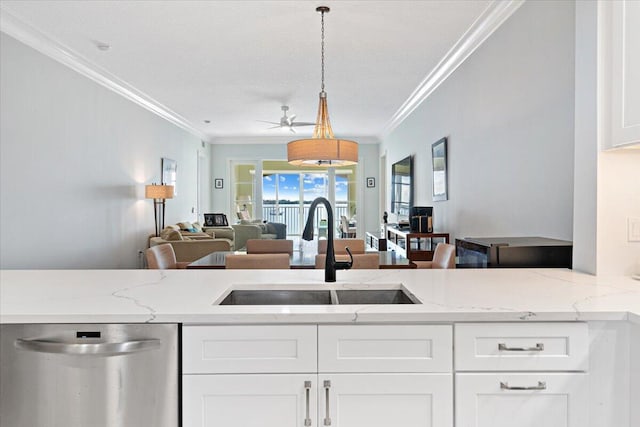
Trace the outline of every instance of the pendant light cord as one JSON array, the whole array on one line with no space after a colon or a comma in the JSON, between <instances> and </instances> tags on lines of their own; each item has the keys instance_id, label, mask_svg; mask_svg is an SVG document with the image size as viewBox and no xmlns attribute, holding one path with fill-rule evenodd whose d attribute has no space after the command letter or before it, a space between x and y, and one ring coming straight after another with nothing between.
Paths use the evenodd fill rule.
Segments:
<instances>
[{"instance_id":1,"label":"pendant light cord","mask_svg":"<svg viewBox=\"0 0 640 427\"><path fill-rule=\"evenodd\" d=\"M324 81L325 79L325 73L324 69L325 67L324 44L325 35L324 22L324 11L322 11L321 14L321 92L324 93L325 85Z\"/></svg>"}]
</instances>

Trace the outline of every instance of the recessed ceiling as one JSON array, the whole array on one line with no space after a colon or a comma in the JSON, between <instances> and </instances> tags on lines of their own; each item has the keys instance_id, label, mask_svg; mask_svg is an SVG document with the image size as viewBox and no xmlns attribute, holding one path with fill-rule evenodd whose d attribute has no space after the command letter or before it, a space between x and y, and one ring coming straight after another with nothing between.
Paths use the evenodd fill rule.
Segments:
<instances>
[{"instance_id":1,"label":"recessed ceiling","mask_svg":"<svg viewBox=\"0 0 640 427\"><path fill-rule=\"evenodd\" d=\"M117 77L184 118L192 126L213 139L225 136L271 136L283 134L281 129L266 129L270 126L257 120L278 121L282 115L281 105L288 105L298 121L315 122L320 85L320 16L314 9L320 5L329 5L332 11L326 15L326 84L331 122L336 136L379 136L399 108L492 2L488 0L441 1L45 1L2 1L2 8L101 69ZM296 128L299 135L310 135L312 126ZM108 45L108 49L98 49L99 44Z\"/></svg>"}]
</instances>

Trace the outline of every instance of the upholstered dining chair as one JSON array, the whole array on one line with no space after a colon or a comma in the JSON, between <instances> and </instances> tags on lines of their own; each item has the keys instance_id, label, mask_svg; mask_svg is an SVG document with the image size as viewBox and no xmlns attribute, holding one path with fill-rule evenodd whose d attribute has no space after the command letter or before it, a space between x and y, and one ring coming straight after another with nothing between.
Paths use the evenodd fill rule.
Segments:
<instances>
[{"instance_id":1,"label":"upholstered dining chair","mask_svg":"<svg viewBox=\"0 0 640 427\"><path fill-rule=\"evenodd\" d=\"M340 227L341 237L344 238L352 238L356 237L356 227L351 226L350 227L348 219L343 214L340 218Z\"/></svg>"},{"instance_id":2,"label":"upholstered dining chair","mask_svg":"<svg viewBox=\"0 0 640 427\"><path fill-rule=\"evenodd\" d=\"M347 247L351 250L352 254L361 254L365 252L365 241L362 239L334 239L334 252L337 254L345 254L347 253L345 248ZM325 254L327 249L327 240L321 239L323 240L318 240L318 254Z\"/></svg>"},{"instance_id":3,"label":"upholstered dining chair","mask_svg":"<svg viewBox=\"0 0 640 427\"><path fill-rule=\"evenodd\" d=\"M293 240L271 239L250 239L246 241L246 248L247 254L281 253L293 254Z\"/></svg>"},{"instance_id":4,"label":"upholstered dining chair","mask_svg":"<svg viewBox=\"0 0 640 427\"><path fill-rule=\"evenodd\" d=\"M376 251L376 253L365 253L353 254L353 264L352 269L379 269L379 255ZM317 254L315 260L315 269L325 269L325 264L326 254ZM336 255L336 260L341 261L348 261L349 259L348 255L341 255Z\"/></svg>"},{"instance_id":5,"label":"upholstered dining chair","mask_svg":"<svg viewBox=\"0 0 640 427\"><path fill-rule=\"evenodd\" d=\"M172 245L168 243L150 247L145 251L145 255L148 269L184 269L190 262L177 262L175 253Z\"/></svg>"},{"instance_id":6,"label":"upholstered dining chair","mask_svg":"<svg viewBox=\"0 0 640 427\"><path fill-rule=\"evenodd\" d=\"M268 254L263 253L259 254L230 254L225 257L225 269L290 269L290 258L288 253L282 253Z\"/></svg>"},{"instance_id":7,"label":"upholstered dining chair","mask_svg":"<svg viewBox=\"0 0 640 427\"><path fill-rule=\"evenodd\" d=\"M455 245L444 243L439 243L435 249L432 261L412 261L418 268L433 269L455 269Z\"/></svg>"}]
</instances>

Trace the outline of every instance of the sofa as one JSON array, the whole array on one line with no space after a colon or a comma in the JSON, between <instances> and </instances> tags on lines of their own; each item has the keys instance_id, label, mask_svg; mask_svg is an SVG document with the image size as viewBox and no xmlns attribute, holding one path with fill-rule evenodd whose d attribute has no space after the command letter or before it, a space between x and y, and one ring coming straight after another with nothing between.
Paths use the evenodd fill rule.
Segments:
<instances>
[{"instance_id":1,"label":"sofa","mask_svg":"<svg viewBox=\"0 0 640 427\"><path fill-rule=\"evenodd\" d=\"M240 224L231 225L234 231L234 242L236 250L243 250L246 246L246 241L250 239L286 239L286 224L278 223L264 222L260 220L241 220Z\"/></svg>"},{"instance_id":2,"label":"sofa","mask_svg":"<svg viewBox=\"0 0 640 427\"><path fill-rule=\"evenodd\" d=\"M175 225L170 225L164 228L159 237L151 237L149 240L150 247L166 243L171 244L176 255L177 262L192 262L204 256L214 252L229 251L233 250L234 245L231 239L217 237L214 230L209 230L205 233L198 223L194 223L183 222Z\"/></svg>"}]
</instances>

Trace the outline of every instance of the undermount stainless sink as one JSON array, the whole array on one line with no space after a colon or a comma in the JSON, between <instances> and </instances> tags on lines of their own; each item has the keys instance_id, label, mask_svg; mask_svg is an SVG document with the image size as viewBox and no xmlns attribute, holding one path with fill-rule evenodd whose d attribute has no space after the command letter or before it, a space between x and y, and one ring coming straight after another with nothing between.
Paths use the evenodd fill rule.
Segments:
<instances>
[{"instance_id":1,"label":"undermount stainless sink","mask_svg":"<svg viewBox=\"0 0 640 427\"><path fill-rule=\"evenodd\" d=\"M419 303L416 298L408 294L402 289L366 289L362 290L336 290L338 304L414 304Z\"/></svg>"},{"instance_id":2,"label":"undermount stainless sink","mask_svg":"<svg viewBox=\"0 0 640 427\"><path fill-rule=\"evenodd\" d=\"M222 305L350 305L395 304L421 304L417 298L402 288L394 289L329 289L325 290L313 289L304 290L298 289L234 289L220 301L215 304Z\"/></svg>"},{"instance_id":3,"label":"undermount stainless sink","mask_svg":"<svg viewBox=\"0 0 640 427\"><path fill-rule=\"evenodd\" d=\"M218 305L328 305L332 304L331 293L329 290L232 290Z\"/></svg>"}]
</instances>

